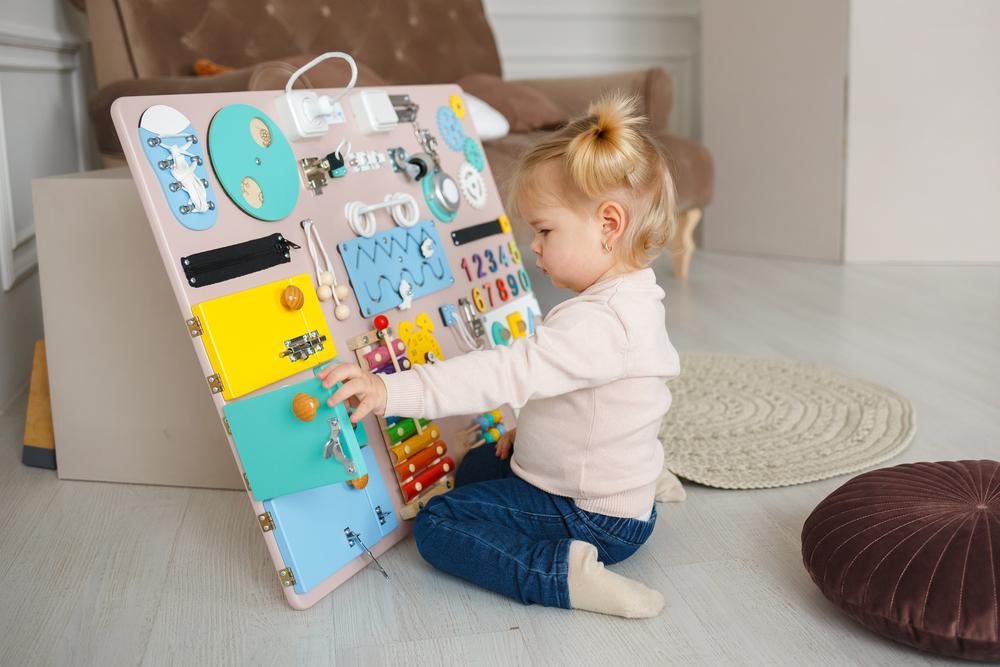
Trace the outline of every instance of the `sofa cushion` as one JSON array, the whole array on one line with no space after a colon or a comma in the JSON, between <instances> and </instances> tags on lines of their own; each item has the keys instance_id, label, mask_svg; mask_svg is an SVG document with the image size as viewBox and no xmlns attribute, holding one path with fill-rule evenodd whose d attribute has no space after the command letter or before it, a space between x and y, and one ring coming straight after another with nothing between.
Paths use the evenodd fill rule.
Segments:
<instances>
[{"instance_id":1,"label":"sofa cushion","mask_svg":"<svg viewBox=\"0 0 1000 667\"><path fill-rule=\"evenodd\" d=\"M853 478L821 502L807 519L802 529L802 555L807 570L824 595L845 613L880 635L933 653L977 660L1000 661L1000 462L981 460L908 464L872 471Z\"/></svg>"},{"instance_id":2,"label":"sofa cushion","mask_svg":"<svg viewBox=\"0 0 1000 667\"><path fill-rule=\"evenodd\" d=\"M481 99L499 111L509 121L511 133L525 133L533 130L554 128L568 120L568 115L550 99L540 92L526 85L504 81L496 75L481 73L464 76L457 83L467 92Z\"/></svg>"}]
</instances>

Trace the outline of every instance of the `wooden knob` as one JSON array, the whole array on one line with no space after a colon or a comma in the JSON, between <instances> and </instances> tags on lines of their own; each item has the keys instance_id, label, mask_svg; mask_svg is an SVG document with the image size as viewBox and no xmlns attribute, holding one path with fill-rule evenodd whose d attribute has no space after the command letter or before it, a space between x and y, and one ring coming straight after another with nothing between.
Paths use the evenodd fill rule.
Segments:
<instances>
[{"instance_id":1,"label":"wooden knob","mask_svg":"<svg viewBox=\"0 0 1000 667\"><path fill-rule=\"evenodd\" d=\"M301 289L294 285L289 285L284 290L282 296L282 303L288 310L296 310L301 309L304 304L304 295Z\"/></svg>"},{"instance_id":2,"label":"wooden knob","mask_svg":"<svg viewBox=\"0 0 1000 667\"><path fill-rule=\"evenodd\" d=\"M358 478L350 480L350 482L354 488L360 490L364 489L367 485L370 477L366 474Z\"/></svg>"},{"instance_id":3,"label":"wooden knob","mask_svg":"<svg viewBox=\"0 0 1000 667\"><path fill-rule=\"evenodd\" d=\"M304 393L299 393L294 396L292 403L292 410L296 417L303 421L309 422L315 418L319 405L319 401L314 397Z\"/></svg>"}]
</instances>

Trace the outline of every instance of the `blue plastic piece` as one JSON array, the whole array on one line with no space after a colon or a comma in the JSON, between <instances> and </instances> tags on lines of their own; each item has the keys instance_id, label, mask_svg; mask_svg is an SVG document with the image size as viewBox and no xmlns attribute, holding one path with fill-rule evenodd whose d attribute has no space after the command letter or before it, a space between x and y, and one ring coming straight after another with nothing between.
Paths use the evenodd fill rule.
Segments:
<instances>
[{"instance_id":1,"label":"blue plastic piece","mask_svg":"<svg viewBox=\"0 0 1000 667\"><path fill-rule=\"evenodd\" d=\"M161 137L141 127L138 130L141 145L161 186L169 207L175 218L186 228L197 231L207 230L217 222L217 198L208 176L205 156L192 126L188 125L181 136ZM189 204L190 199L187 193L181 188L170 189L175 180L169 167L160 168L160 162L171 160L171 153L164 145L172 144L182 147L186 144L189 136L197 139L184 152L194 161L201 161L195 168L194 175L206 183L207 199L211 207L208 211L201 212L193 211L185 214L181 212L181 207ZM158 144L150 145L151 140Z\"/></svg>"},{"instance_id":2,"label":"blue plastic piece","mask_svg":"<svg viewBox=\"0 0 1000 667\"><path fill-rule=\"evenodd\" d=\"M466 136L462 124L452 109L448 106L443 106L438 108L436 116L438 128L446 144L452 151L462 152Z\"/></svg>"},{"instance_id":3,"label":"blue plastic piece","mask_svg":"<svg viewBox=\"0 0 1000 667\"><path fill-rule=\"evenodd\" d=\"M400 305L403 301L399 291L401 281L405 279L412 287L414 300L448 287L455 282L439 236L433 222L424 220L409 228L398 227L378 233L370 238L360 237L337 244L363 316L367 317L387 311ZM430 240L429 256L424 256L423 245Z\"/></svg>"},{"instance_id":4,"label":"blue plastic piece","mask_svg":"<svg viewBox=\"0 0 1000 667\"><path fill-rule=\"evenodd\" d=\"M223 188L235 204L250 216L266 221L276 221L287 217L296 206L300 187L297 162L289 143L278 127L263 111L245 104L234 104L223 108L213 117L209 128L208 147L212 160L212 165ZM249 189L244 191L248 181L262 192L262 201L256 200ZM259 142L251 134L256 129Z\"/></svg>"},{"instance_id":5,"label":"blue plastic piece","mask_svg":"<svg viewBox=\"0 0 1000 667\"><path fill-rule=\"evenodd\" d=\"M270 513L275 526L273 533L284 563L291 569L295 579L294 589L297 594L307 593L359 556L369 559L357 540L351 547L345 529L358 533L366 546L371 548L399 526L399 524L372 448L366 448L363 453L369 476L368 485L360 491L347 483L334 484L275 498L264 503L265 510ZM382 514L384 524L378 519L378 509Z\"/></svg>"},{"instance_id":6,"label":"blue plastic piece","mask_svg":"<svg viewBox=\"0 0 1000 667\"><path fill-rule=\"evenodd\" d=\"M454 304L446 303L440 307L439 311L443 322L446 327L454 326L458 324L459 320L458 319L457 310Z\"/></svg>"}]
</instances>

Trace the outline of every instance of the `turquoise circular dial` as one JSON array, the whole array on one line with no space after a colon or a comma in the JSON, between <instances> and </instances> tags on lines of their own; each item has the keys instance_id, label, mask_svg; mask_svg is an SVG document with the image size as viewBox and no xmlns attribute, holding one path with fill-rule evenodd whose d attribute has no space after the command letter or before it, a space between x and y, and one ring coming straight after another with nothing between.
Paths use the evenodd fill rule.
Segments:
<instances>
[{"instance_id":1,"label":"turquoise circular dial","mask_svg":"<svg viewBox=\"0 0 1000 667\"><path fill-rule=\"evenodd\" d=\"M225 192L238 207L251 216L266 221L276 221L287 217L296 206L300 186L297 162L288 141L273 121L261 110L246 104L234 104L223 108L212 118L208 134L208 148L213 168Z\"/></svg>"}]
</instances>

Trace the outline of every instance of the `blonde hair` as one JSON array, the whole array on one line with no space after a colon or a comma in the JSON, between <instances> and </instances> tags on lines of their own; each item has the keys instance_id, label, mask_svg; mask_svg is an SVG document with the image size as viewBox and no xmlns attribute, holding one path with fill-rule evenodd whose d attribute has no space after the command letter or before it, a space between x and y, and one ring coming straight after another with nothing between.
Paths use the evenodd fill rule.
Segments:
<instances>
[{"instance_id":1,"label":"blonde hair","mask_svg":"<svg viewBox=\"0 0 1000 667\"><path fill-rule=\"evenodd\" d=\"M573 119L529 150L520 159L508 189L515 214L521 198L540 193L554 194L563 203L576 210L584 210L596 198L613 197L626 208L628 223L622 236L612 251L617 261L635 268L645 267L666 247L673 232L676 205L674 183L664 158L646 130L646 119L638 113L637 97L616 93L603 97L591 105L586 116ZM533 176L538 167L551 162L559 166L564 177L562 184L540 183Z\"/></svg>"}]
</instances>

